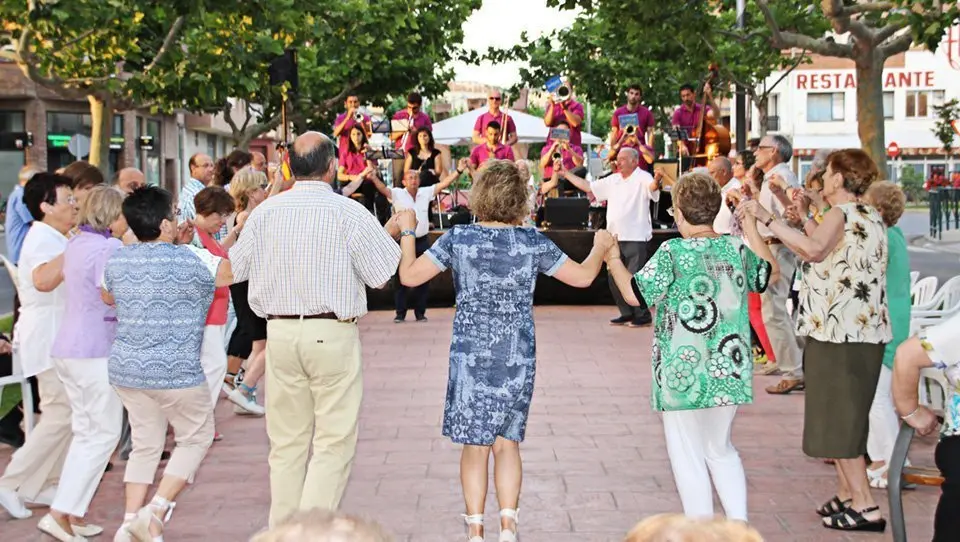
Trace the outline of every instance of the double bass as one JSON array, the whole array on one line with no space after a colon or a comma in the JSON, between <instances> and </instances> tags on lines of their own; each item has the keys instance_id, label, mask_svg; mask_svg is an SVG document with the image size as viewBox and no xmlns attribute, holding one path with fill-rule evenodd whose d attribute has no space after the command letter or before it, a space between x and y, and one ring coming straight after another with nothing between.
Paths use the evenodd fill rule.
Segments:
<instances>
[{"instance_id":1,"label":"double bass","mask_svg":"<svg viewBox=\"0 0 960 542\"><path fill-rule=\"evenodd\" d=\"M726 156L731 150L731 138L729 130L717 120L718 111L714 113L714 119L708 118L706 107L706 93L702 91L701 112L701 118L690 137L697 140L697 147L690 164L690 168L707 165L709 161L718 156ZM709 84L713 84L719 77L719 70L717 64L710 64L709 72L701 88L705 88Z\"/></svg>"}]
</instances>

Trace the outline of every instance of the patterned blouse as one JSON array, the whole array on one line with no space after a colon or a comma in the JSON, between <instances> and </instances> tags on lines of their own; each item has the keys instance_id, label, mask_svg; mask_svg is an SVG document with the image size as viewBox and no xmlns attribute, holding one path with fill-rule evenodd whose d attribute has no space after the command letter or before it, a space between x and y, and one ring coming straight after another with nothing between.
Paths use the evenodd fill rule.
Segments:
<instances>
[{"instance_id":1,"label":"patterned blouse","mask_svg":"<svg viewBox=\"0 0 960 542\"><path fill-rule=\"evenodd\" d=\"M947 381L944 420L941 430L941 437L960 436L960 333L960 312L934 326L926 328L919 332L918 337L922 346L935 368L942 370Z\"/></svg>"},{"instance_id":2,"label":"patterned blouse","mask_svg":"<svg viewBox=\"0 0 960 542\"><path fill-rule=\"evenodd\" d=\"M751 403L753 398L752 385L753 358L751 352L747 292L764 292L770 279L771 265L757 256L738 237L722 236L717 238L672 239L664 243L649 262L634 277L637 288L648 304L657 306L652 360L653 380L652 407L658 411L690 410Z\"/></svg>"},{"instance_id":3,"label":"patterned blouse","mask_svg":"<svg viewBox=\"0 0 960 542\"><path fill-rule=\"evenodd\" d=\"M823 342L844 343L887 343L893 340L886 298L886 271L888 255L888 242L886 230L879 213L872 207L862 203L853 202L837 206L844 214L844 233L836 248L820 263L803 262L801 266L802 279L799 294L797 333Z\"/></svg>"}]
</instances>

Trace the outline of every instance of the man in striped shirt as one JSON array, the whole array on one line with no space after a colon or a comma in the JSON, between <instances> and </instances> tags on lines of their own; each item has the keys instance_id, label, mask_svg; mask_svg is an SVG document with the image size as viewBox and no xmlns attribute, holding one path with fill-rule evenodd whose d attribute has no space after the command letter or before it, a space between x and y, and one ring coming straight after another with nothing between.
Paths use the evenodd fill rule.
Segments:
<instances>
[{"instance_id":1,"label":"man in striped shirt","mask_svg":"<svg viewBox=\"0 0 960 542\"><path fill-rule=\"evenodd\" d=\"M401 233L394 218L383 228L361 204L332 191L338 167L336 143L322 134L310 131L297 138L289 155L290 167L296 181L292 188L263 202L249 215L238 240L229 253L237 283L249 279L249 304L254 313L268 320L266 382L271 392L266 397L266 425L270 442L271 526L298 509L322 508L336 509L346 485L355 452L358 418L362 394L360 343L356 321L366 313L366 286L377 288L385 286L397 269L401 253L395 239ZM306 459L312 443L313 457Z\"/></svg>"},{"instance_id":2,"label":"man in striped shirt","mask_svg":"<svg viewBox=\"0 0 960 542\"><path fill-rule=\"evenodd\" d=\"M179 222L196 219L196 212L194 198L201 190L213 183L215 170L213 161L211 157L202 153L197 153L190 157L188 164L190 171L190 178L184 184L178 196L177 209ZM216 240L220 241L227 236L229 232L225 224L221 230L213 235ZM194 245L200 247L199 240L195 237Z\"/></svg>"}]
</instances>

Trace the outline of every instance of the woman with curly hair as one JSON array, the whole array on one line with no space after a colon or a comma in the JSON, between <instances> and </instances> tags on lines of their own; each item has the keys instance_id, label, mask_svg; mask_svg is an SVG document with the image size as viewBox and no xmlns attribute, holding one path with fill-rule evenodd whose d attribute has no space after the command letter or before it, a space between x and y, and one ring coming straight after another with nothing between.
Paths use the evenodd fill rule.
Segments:
<instances>
[{"instance_id":1,"label":"woman with curly hair","mask_svg":"<svg viewBox=\"0 0 960 542\"><path fill-rule=\"evenodd\" d=\"M626 302L637 307L641 296L657 308L652 357L654 381L651 406L662 414L667 450L685 514L693 519L714 517L712 480L728 519L747 521L747 488L742 462L730 439L737 406L753 402L752 379L753 369L747 299L748 292L763 292L779 273L777 262L757 231L756 219L742 221L750 249L739 236L717 234L712 227L721 205L721 187L710 175L695 172L683 175L673 188L673 214L682 237L665 242L639 272L632 276L621 260L617 244L606 256L608 268Z\"/></svg>"},{"instance_id":2,"label":"woman with curly hair","mask_svg":"<svg viewBox=\"0 0 960 542\"><path fill-rule=\"evenodd\" d=\"M536 352L532 299L538 274L542 273L575 287L588 287L598 275L605 251L614 243L607 231L598 231L590 254L581 265L573 261L540 231L521 226L529 213L527 182L512 161L492 160L485 163L473 185L470 202L478 220L475 224L459 225L442 235L422 257L416 258L415 234L416 218L411 210L400 213L402 258L399 267L400 280L405 286L416 287L448 268L453 268L457 295L450 354L449 376L444 413L443 434L462 446L460 475L467 512L465 516L469 542L483 542L483 514L488 485L488 462L491 449L494 454L494 476L500 510L500 542L517 541L517 516L522 474L519 444L523 441L534 387Z\"/></svg>"}]
</instances>

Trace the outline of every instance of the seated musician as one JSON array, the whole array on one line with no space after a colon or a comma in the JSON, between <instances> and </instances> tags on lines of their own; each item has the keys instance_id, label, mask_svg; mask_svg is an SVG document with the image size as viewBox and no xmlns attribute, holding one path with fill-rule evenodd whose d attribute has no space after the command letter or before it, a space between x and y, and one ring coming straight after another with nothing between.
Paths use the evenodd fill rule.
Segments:
<instances>
[{"instance_id":1,"label":"seated musician","mask_svg":"<svg viewBox=\"0 0 960 542\"><path fill-rule=\"evenodd\" d=\"M485 135L485 144L474 147L469 158L468 164L471 172L471 176L475 176L477 170L486 162L491 159L507 160L514 161L515 159L513 151L511 148L500 143L500 133L501 127L498 121L492 121L487 124Z\"/></svg>"},{"instance_id":2,"label":"seated musician","mask_svg":"<svg viewBox=\"0 0 960 542\"><path fill-rule=\"evenodd\" d=\"M694 87L689 84L685 84L680 87L680 94L681 104L674 112L671 123L674 130L680 129L686 131L688 138L679 148L681 155L688 156L696 153L696 136L701 123L704 106L696 102L696 93ZM704 85L703 91L707 114L713 113L713 122L716 122L716 113L720 110L713 97L711 85L708 83Z\"/></svg>"},{"instance_id":3,"label":"seated musician","mask_svg":"<svg viewBox=\"0 0 960 542\"><path fill-rule=\"evenodd\" d=\"M417 130L414 146L406 155L404 166L404 175L408 171L415 170L420 174L420 187L429 187L439 182L439 174L443 169L441 152L435 148L435 143L431 130L425 126Z\"/></svg>"},{"instance_id":4,"label":"seated musician","mask_svg":"<svg viewBox=\"0 0 960 542\"><path fill-rule=\"evenodd\" d=\"M543 179L552 179L541 187L541 193L546 194L558 186L558 182L554 182L554 164L557 160L555 155L559 154L561 158L562 169L569 170L579 176L584 176L585 172L577 171L584 164L584 156L582 148L578 145L573 145L569 141L548 139L541 153L540 168ZM576 191L575 187L568 183L560 189L565 193ZM568 125L561 123L558 128L568 129ZM547 185L551 185L547 191L543 188Z\"/></svg>"},{"instance_id":5,"label":"seated musician","mask_svg":"<svg viewBox=\"0 0 960 542\"><path fill-rule=\"evenodd\" d=\"M374 199L378 190L371 181L377 176L377 169L373 161L366 158L367 144L367 137L364 131L358 124L350 128L349 141L345 153L340 157L338 174L337 178L341 186L340 193L347 197L355 197L362 196L362 203L373 213Z\"/></svg>"}]
</instances>

